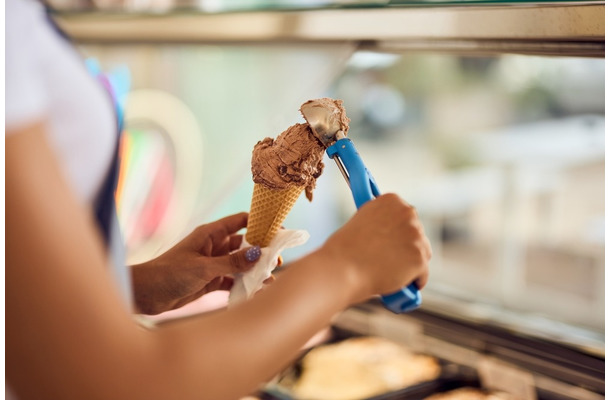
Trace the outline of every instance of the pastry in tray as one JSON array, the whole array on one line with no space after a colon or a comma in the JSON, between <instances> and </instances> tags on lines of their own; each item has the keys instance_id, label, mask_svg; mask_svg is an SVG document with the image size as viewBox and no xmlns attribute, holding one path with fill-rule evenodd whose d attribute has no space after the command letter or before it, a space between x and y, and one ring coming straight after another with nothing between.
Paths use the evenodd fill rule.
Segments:
<instances>
[{"instance_id":1,"label":"pastry in tray","mask_svg":"<svg viewBox=\"0 0 610 400\"><path fill-rule=\"evenodd\" d=\"M318 400L347 400L362 399L401 389L419 383L435 379L440 375L441 367L437 359L429 356L416 354L404 346L380 337L355 337L338 342L317 347L306 354L300 364L302 370L300 375L290 387L291 396L297 399Z\"/></svg>"},{"instance_id":2,"label":"pastry in tray","mask_svg":"<svg viewBox=\"0 0 610 400\"><path fill-rule=\"evenodd\" d=\"M494 392L484 391L478 388L466 387L461 388L442 393L438 393L425 398L424 400L518 400L517 398L509 394L501 392Z\"/></svg>"}]
</instances>

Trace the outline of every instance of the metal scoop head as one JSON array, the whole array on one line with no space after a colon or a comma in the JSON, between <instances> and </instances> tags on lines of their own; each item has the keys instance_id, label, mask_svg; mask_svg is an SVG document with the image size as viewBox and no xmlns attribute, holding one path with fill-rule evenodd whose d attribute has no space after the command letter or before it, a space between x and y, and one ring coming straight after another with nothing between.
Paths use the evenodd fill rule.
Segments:
<instances>
[{"instance_id":1,"label":"metal scoop head","mask_svg":"<svg viewBox=\"0 0 610 400\"><path fill-rule=\"evenodd\" d=\"M326 148L328 147L337 140L337 133L342 129L337 118L331 110L318 104L314 101L302 104L301 113L310 126L314 134Z\"/></svg>"}]
</instances>

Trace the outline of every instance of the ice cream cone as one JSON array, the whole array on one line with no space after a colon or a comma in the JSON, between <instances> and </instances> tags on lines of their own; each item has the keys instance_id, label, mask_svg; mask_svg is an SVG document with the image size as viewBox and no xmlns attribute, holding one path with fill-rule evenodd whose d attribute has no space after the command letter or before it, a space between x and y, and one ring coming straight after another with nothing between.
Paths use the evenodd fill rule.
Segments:
<instances>
[{"instance_id":1,"label":"ice cream cone","mask_svg":"<svg viewBox=\"0 0 610 400\"><path fill-rule=\"evenodd\" d=\"M261 184L256 183L254 187L247 227L246 236L247 242L252 245L258 245L262 247L268 246L270 242L276 234L301 193L305 187L292 185L284 189L271 189Z\"/></svg>"}]
</instances>

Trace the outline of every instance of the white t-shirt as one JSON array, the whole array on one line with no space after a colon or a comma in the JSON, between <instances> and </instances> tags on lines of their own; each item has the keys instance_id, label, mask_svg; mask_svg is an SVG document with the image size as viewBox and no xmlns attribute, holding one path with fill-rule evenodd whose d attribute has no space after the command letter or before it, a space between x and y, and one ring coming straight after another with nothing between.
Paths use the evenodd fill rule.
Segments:
<instances>
[{"instance_id":1,"label":"white t-shirt","mask_svg":"<svg viewBox=\"0 0 610 400\"><path fill-rule=\"evenodd\" d=\"M110 97L99 83L89 75L83 61L75 49L52 28L42 5L34 0L6 0L5 53L5 126L7 132L42 120L47 123L50 144L56 153L63 171L77 196L81 201L92 204L108 171L116 144L116 121Z\"/></svg>"}]
</instances>

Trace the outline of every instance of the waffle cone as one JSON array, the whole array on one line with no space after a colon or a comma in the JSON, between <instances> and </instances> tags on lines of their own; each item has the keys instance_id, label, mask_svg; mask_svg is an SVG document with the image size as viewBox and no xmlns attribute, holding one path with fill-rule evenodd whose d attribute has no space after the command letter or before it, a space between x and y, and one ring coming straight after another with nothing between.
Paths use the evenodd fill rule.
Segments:
<instances>
[{"instance_id":1,"label":"waffle cone","mask_svg":"<svg viewBox=\"0 0 610 400\"><path fill-rule=\"evenodd\" d=\"M260 184L255 184L251 204L246 233L245 237L249 244L264 247L268 245L280 228L283 222L305 187L291 186L285 189L272 189Z\"/></svg>"}]
</instances>

